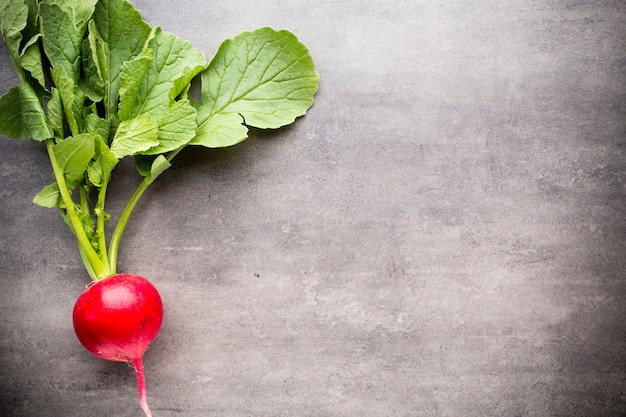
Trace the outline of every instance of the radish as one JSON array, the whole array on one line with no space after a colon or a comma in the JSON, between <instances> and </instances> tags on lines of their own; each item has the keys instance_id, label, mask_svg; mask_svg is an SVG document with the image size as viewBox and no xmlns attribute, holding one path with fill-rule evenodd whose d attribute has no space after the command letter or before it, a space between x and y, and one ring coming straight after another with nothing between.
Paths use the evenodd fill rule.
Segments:
<instances>
[{"instance_id":1,"label":"radish","mask_svg":"<svg viewBox=\"0 0 626 417\"><path fill-rule=\"evenodd\" d=\"M312 106L319 79L309 49L291 32L267 27L245 32L223 42L210 61L187 41L148 23L128 0L68 0L30 1L0 0L0 33L20 83L0 97L0 133L10 138L32 139L44 143L50 160L53 182L44 186L32 201L39 206L57 209L75 236L86 272L93 281L75 303L73 319L78 340L93 354L103 359L130 363L136 371L141 406L149 417L142 360L143 354L159 330L163 313L160 295L147 280L136 275L117 274L117 262L121 239L133 211L142 195L161 174L172 166L173 159L188 147L224 148L237 144L248 137L249 128L276 129L291 124ZM141 179L117 218L107 211L107 199L115 168L123 158L133 158ZM107 227L105 223L114 219L114 225Z\"/></svg>"},{"instance_id":2,"label":"radish","mask_svg":"<svg viewBox=\"0 0 626 417\"><path fill-rule=\"evenodd\" d=\"M161 298L155 287L145 278L130 274L117 274L89 284L86 289L77 299L73 312L73 322L76 335L83 346L94 355L106 360L129 363L135 368L141 407L147 416L152 417L147 402L147 395L142 358L144 353L157 334L161 325L163 313Z\"/></svg>"}]
</instances>

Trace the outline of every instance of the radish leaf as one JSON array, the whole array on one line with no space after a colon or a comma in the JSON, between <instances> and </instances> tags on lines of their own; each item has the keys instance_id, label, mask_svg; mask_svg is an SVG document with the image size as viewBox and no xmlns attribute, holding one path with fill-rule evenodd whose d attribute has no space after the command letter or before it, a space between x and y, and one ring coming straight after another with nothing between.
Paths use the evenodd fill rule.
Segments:
<instances>
[{"instance_id":1,"label":"radish leaf","mask_svg":"<svg viewBox=\"0 0 626 417\"><path fill-rule=\"evenodd\" d=\"M128 120L137 115L138 111L135 110L138 97L138 93L143 81L154 58L154 50L147 48L141 54L126 62L122 65L120 89L120 100L118 113L120 120Z\"/></svg>"},{"instance_id":2,"label":"radish leaf","mask_svg":"<svg viewBox=\"0 0 626 417\"><path fill-rule=\"evenodd\" d=\"M38 82L41 87L45 87L46 82L45 77L39 41L41 37L40 35L36 35L31 40L27 46L24 49L20 57L20 61L23 68L30 73L33 78Z\"/></svg>"},{"instance_id":3,"label":"radish leaf","mask_svg":"<svg viewBox=\"0 0 626 417\"><path fill-rule=\"evenodd\" d=\"M149 49L140 56L141 64L126 63L122 68L122 85L130 85L134 88L120 89L120 113L124 110L124 114L119 116L122 120L142 114L147 114L157 115L167 111L170 105L183 89L206 65L205 55L192 47L190 43L156 27L148 45ZM125 101L130 101L132 105L126 105Z\"/></svg>"},{"instance_id":4,"label":"radish leaf","mask_svg":"<svg viewBox=\"0 0 626 417\"><path fill-rule=\"evenodd\" d=\"M108 138L110 130L110 123L108 120L100 118L96 113L90 113L85 117L84 122L85 131L95 136L99 136L102 138Z\"/></svg>"},{"instance_id":5,"label":"radish leaf","mask_svg":"<svg viewBox=\"0 0 626 417\"><path fill-rule=\"evenodd\" d=\"M154 155L172 151L185 145L195 136L195 131L197 126L196 121L197 113L187 99L176 102L164 112L158 116L157 120L158 126L158 140L159 144L140 153L148 155Z\"/></svg>"},{"instance_id":6,"label":"radish leaf","mask_svg":"<svg viewBox=\"0 0 626 417\"><path fill-rule=\"evenodd\" d=\"M103 53L103 44L101 39L99 39L93 25L93 20L88 24L87 38L83 40L82 47L82 68L83 76L80 81L80 86L87 96L94 102L99 102L104 98L105 90L105 85L102 73L104 69L100 62L101 59L105 59Z\"/></svg>"},{"instance_id":7,"label":"radish leaf","mask_svg":"<svg viewBox=\"0 0 626 417\"><path fill-rule=\"evenodd\" d=\"M98 0L46 0L46 3L58 5L69 17L75 27L83 31L88 22L91 18L93 14L95 6Z\"/></svg>"},{"instance_id":8,"label":"radish leaf","mask_svg":"<svg viewBox=\"0 0 626 417\"><path fill-rule=\"evenodd\" d=\"M50 126L53 131L55 136L59 138L63 138L64 128L64 122L63 107L60 93L57 88L51 87L51 96L48 102L47 109L47 116Z\"/></svg>"},{"instance_id":9,"label":"radish leaf","mask_svg":"<svg viewBox=\"0 0 626 417\"><path fill-rule=\"evenodd\" d=\"M46 186L34 197L33 202L38 205L44 207L49 208L53 208L61 205L62 201L58 185L56 182Z\"/></svg>"},{"instance_id":10,"label":"radish leaf","mask_svg":"<svg viewBox=\"0 0 626 417\"><path fill-rule=\"evenodd\" d=\"M29 9L27 5L22 2L11 0L0 0L0 31L14 62L19 62L18 58L20 55L20 46L23 37L22 30L26 27L29 13ZM15 69L19 72L18 68Z\"/></svg>"},{"instance_id":11,"label":"radish leaf","mask_svg":"<svg viewBox=\"0 0 626 417\"><path fill-rule=\"evenodd\" d=\"M104 106L107 114L107 118L116 123L117 116L120 84L120 76L123 64L141 53L153 29L142 18L139 12L127 0L100 0L96 6L93 17L93 30L97 40L91 49L96 46L96 52L101 75L105 86Z\"/></svg>"},{"instance_id":12,"label":"radish leaf","mask_svg":"<svg viewBox=\"0 0 626 417\"><path fill-rule=\"evenodd\" d=\"M17 86L12 88L0 98L0 132L5 133L8 137L15 138L22 138L26 139L30 138L41 141L53 136L53 132L49 125L41 103L38 97L31 86L24 81Z\"/></svg>"},{"instance_id":13,"label":"radish leaf","mask_svg":"<svg viewBox=\"0 0 626 417\"><path fill-rule=\"evenodd\" d=\"M95 156L93 161L90 165L87 170L89 182L94 186L101 187L109 182L111 177L111 173L119 161L117 158L99 135L95 135Z\"/></svg>"},{"instance_id":14,"label":"radish leaf","mask_svg":"<svg viewBox=\"0 0 626 417\"><path fill-rule=\"evenodd\" d=\"M119 126L116 134L111 144L111 150L117 158L121 158L125 156L141 153L159 144L157 139L158 125L157 121L149 115L141 115L136 118L126 121L121 122Z\"/></svg>"},{"instance_id":15,"label":"radish leaf","mask_svg":"<svg viewBox=\"0 0 626 417\"><path fill-rule=\"evenodd\" d=\"M75 88L75 84L72 78L70 78L63 66L53 67L51 71L52 80L57 87L61 101L63 111L70 129L73 135L79 134L81 124L82 110L82 104L83 100L80 99L81 95Z\"/></svg>"},{"instance_id":16,"label":"radish leaf","mask_svg":"<svg viewBox=\"0 0 626 417\"><path fill-rule=\"evenodd\" d=\"M313 103L313 96L317 89L318 76L308 49L289 31L276 31L270 28L262 28L252 32L244 32L234 38L223 42L207 69L202 74L202 102L198 106L198 132L190 144L201 145L208 147L220 147L233 145L247 138L247 128L241 124L261 128L276 128L292 123L296 117L302 116Z\"/></svg>"},{"instance_id":17,"label":"radish leaf","mask_svg":"<svg viewBox=\"0 0 626 417\"><path fill-rule=\"evenodd\" d=\"M90 161L93 157L95 153L94 137L89 134L82 134L74 136L58 141L54 147L54 151L68 187L73 188L84 178L84 174Z\"/></svg>"},{"instance_id":18,"label":"radish leaf","mask_svg":"<svg viewBox=\"0 0 626 417\"><path fill-rule=\"evenodd\" d=\"M171 166L171 163L162 155L158 155L154 160L151 166L149 175L146 175L145 181L149 184L153 182L157 177Z\"/></svg>"},{"instance_id":19,"label":"radish leaf","mask_svg":"<svg viewBox=\"0 0 626 417\"><path fill-rule=\"evenodd\" d=\"M29 18L29 7L24 3L11 0L0 0L0 31L9 51L13 65L22 83L11 89L0 98L0 131L12 138L18 138L44 140L52 136L53 132L48 124L40 98L30 83L22 65L20 49L23 38L22 32L27 26Z\"/></svg>"},{"instance_id":20,"label":"radish leaf","mask_svg":"<svg viewBox=\"0 0 626 417\"><path fill-rule=\"evenodd\" d=\"M138 147L136 152L153 155L171 151L185 145L195 136L196 124L196 112L187 99L175 101L176 97L180 94L196 75L206 67L205 55L193 48L189 42L184 41L172 34L164 31L157 27L153 31L146 49L138 56L123 64L121 73L119 115L122 121L142 115L151 115L158 124L157 145L151 143L149 148Z\"/></svg>"},{"instance_id":21,"label":"radish leaf","mask_svg":"<svg viewBox=\"0 0 626 417\"><path fill-rule=\"evenodd\" d=\"M80 71L82 44L82 40L84 33L84 29L77 28L69 15L56 4L51 4L43 1L40 5L41 24L43 37L43 44L45 52L53 67L62 67L70 79L77 84L80 76Z\"/></svg>"}]
</instances>

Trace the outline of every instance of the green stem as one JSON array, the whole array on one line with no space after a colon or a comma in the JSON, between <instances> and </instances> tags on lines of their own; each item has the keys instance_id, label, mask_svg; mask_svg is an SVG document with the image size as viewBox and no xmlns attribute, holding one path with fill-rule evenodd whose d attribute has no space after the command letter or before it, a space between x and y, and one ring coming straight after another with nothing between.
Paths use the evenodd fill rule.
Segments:
<instances>
[{"instance_id":1,"label":"green stem","mask_svg":"<svg viewBox=\"0 0 626 417\"><path fill-rule=\"evenodd\" d=\"M117 256L119 248L119 244L123 233L130 216L141 196L151 183L144 179L137 188L127 203L118 221L111 237L111 240L109 244L109 262L108 267L114 275L116 273L117 263Z\"/></svg>"},{"instance_id":2,"label":"green stem","mask_svg":"<svg viewBox=\"0 0 626 417\"><path fill-rule=\"evenodd\" d=\"M91 266L85 252L81 246L79 245L78 247L81 258L89 275L93 281L96 281L100 279L95 272Z\"/></svg>"},{"instance_id":3,"label":"green stem","mask_svg":"<svg viewBox=\"0 0 626 417\"><path fill-rule=\"evenodd\" d=\"M80 191L79 193L80 199L80 203L81 207L88 207L88 199L87 192L84 187L80 187Z\"/></svg>"},{"instance_id":4,"label":"green stem","mask_svg":"<svg viewBox=\"0 0 626 417\"><path fill-rule=\"evenodd\" d=\"M72 229L77 238L80 251L87 270L93 278L100 279L110 275L108 265L102 261L93 247L85 231L79 216L75 208L75 204L65 181L64 174L60 167L53 148L54 144L53 139L46 139L46 145L56 181L63 201L66 207L67 215L72 226Z\"/></svg>"},{"instance_id":5,"label":"green stem","mask_svg":"<svg viewBox=\"0 0 626 417\"><path fill-rule=\"evenodd\" d=\"M151 176L145 177L139 185L127 203L119 219L113 232L109 246L108 261L109 259L108 267L112 274L116 274L117 264L117 256L118 254L120 241L128 221L134 209L140 198L149 186L161 173ZM183 150L184 146L169 153L166 159L169 162Z\"/></svg>"},{"instance_id":6,"label":"green stem","mask_svg":"<svg viewBox=\"0 0 626 417\"><path fill-rule=\"evenodd\" d=\"M81 258L90 277L94 281L98 280L98 277L90 263L87 254L83 248L79 243L78 247ZM79 190L80 205L83 211L84 210L89 207L88 192L84 187L80 187Z\"/></svg>"},{"instance_id":7,"label":"green stem","mask_svg":"<svg viewBox=\"0 0 626 417\"><path fill-rule=\"evenodd\" d=\"M98 199L95 211L97 224L96 227L96 231L98 238L98 246L100 254L101 259L106 263L108 262L107 251L107 247L105 233L105 223L106 219L105 204L105 200L108 183L109 182L105 182L99 189Z\"/></svg>"}]
</instances>

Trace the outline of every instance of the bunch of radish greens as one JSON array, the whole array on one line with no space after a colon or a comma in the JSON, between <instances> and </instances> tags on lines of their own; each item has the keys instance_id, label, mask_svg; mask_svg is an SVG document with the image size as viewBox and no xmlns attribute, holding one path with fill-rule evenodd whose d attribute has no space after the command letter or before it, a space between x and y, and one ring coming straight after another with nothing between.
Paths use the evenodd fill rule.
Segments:
<instances>
[{"instance_id":1,"label":"bunch of radish greens","mask_svg":"<svg viewBox=\"0 0 626 417\"><path fill-rule=\"evenodd\" d=\"M74 308L73 321L78 339L89 351L104 359L131 363L136 371L141 405L147 416L151 415L147 403L142 361L142 355L159 330L162 318L162 304L158 292L148 280L137 275L117 273L117 256L121 238L130 216L139 199L153 181L171 166L172 159L187 146L222 147L233 145L247 138L248 126L265 129L274 129L292 123L309 109L318 86L318 76L308 49L289 31L265 28L243 33L223 42L210 62L188 42L147 23L128 0L0 0L0 30L20 83L0 97L0 132L8 137L37 140L46 145L54 179L33 198L36 204L58 210L76 237L80 255L93 281L79 297ZM107 229L112 235L106 236L104 224L112 218L105 207L108 187L116 165L124 157L134 157L138 172L143 178L113 227ZM196 100L189 93L194 83L199 83L199 96Z\"/></svg>"}]
</instances>

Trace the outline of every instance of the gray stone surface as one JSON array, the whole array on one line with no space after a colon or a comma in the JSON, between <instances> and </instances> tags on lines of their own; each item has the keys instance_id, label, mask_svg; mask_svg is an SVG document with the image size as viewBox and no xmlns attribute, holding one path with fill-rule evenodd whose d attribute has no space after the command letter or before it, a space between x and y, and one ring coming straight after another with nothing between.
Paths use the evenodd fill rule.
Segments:
<instances>
[{"instance_id":1,"label":"gray stone surface","mask_svg":"<svg viewBox=\"0 0 626 417\"><path fill-rule=\"evenodd\" d=\"M223 150L187 149L149 191L135 213L122 245L120 268L149 277L161 291L166 311L162 330L145 356L149 399L155 417L258 416L617 416L626 414L626 2L557 0L316 1L234 0L229 2L136 0L146 20L186 38L210 57L223 39L264 25L293 30L311 49L322 79L314 108L294 126L277 132L256 132L242 145ZM72 304L87 282L72 237L57 212L31 205L32 196L52 179L44 148L38 143L0 138L0 416L141 416L131 367L93 358L76 341L71 324ZM109 201L115 215L138 181L130 163L120 166ZM0 92L16 83L4 46L0 50Z\"/></svg>"}]
</instances>

